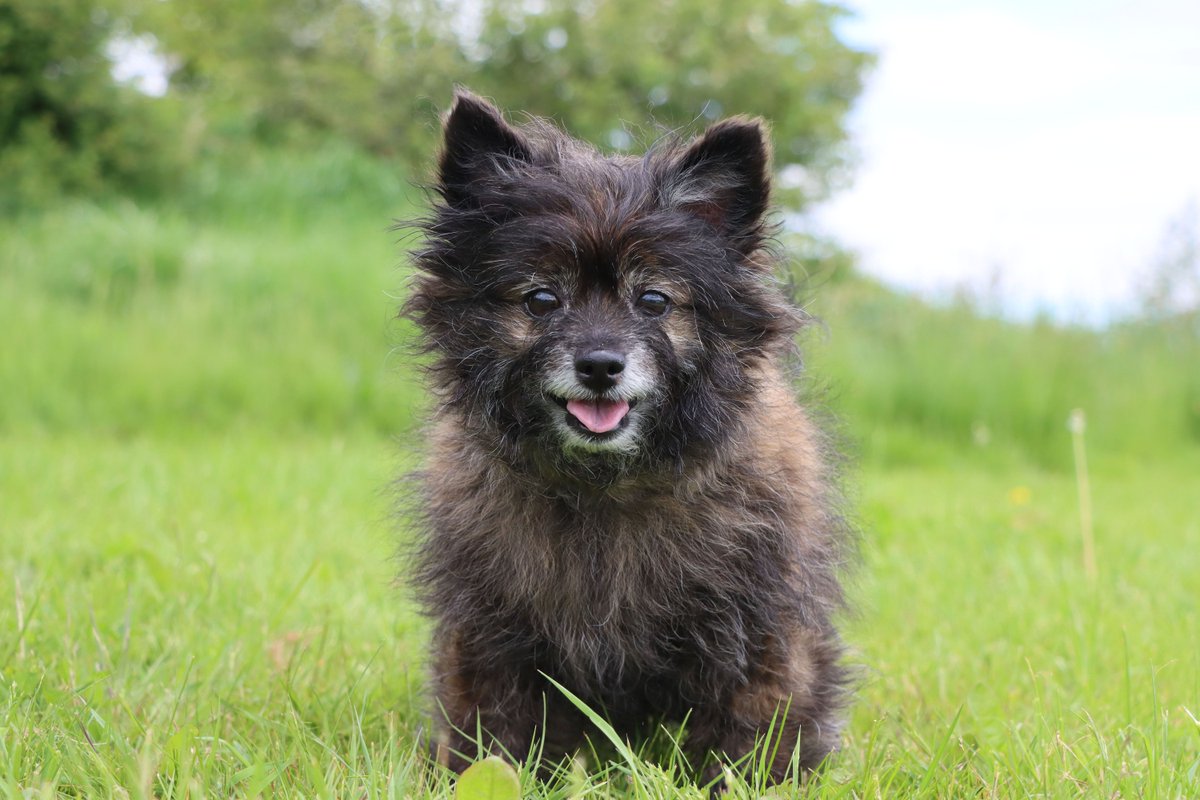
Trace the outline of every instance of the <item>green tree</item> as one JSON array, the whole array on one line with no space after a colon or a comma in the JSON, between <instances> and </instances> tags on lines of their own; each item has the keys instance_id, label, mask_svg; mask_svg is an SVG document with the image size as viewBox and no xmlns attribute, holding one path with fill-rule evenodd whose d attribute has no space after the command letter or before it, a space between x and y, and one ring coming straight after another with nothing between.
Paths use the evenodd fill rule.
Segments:
<instances>
[{"instance_id":1,"label":"green tree","mask_svg":"<svg viewBox=\"0 0 1200 800\"><path fill-rule=\"evenodd\" d=\"M303 141L314 136L338 135L380 155L414 159L431 149L436 128L435 101L447 96L464 63L444 5L436 0L212 0L191 2L150 0L141 4L136 26L153 33L175 64L171 89L202 105L209 130L219 135L245 135L270 142Z\"/></svg>"},{"instance_id":2,"label":"green tree","mask_svg":"<svg viewBox=\"0 0 1200 800\"><path fill-rule=\"evenodd\" d=\"M825 2L778 0L598 0L584 4L569 0L545 0L532 10L525 0L485 0L485 21L479 43L474 88L495 97L502 105L556 118L574 132L600 145L621 149L637 138L652 138L663 127L674 129L736 113L761 115L771 120L777 168L786 171L793 189L786 199L796 206L823 196L836 185L847 162L845 115L861 91L864 72L872 62L872 55L848 46L836 36L835 23L848 12Z\"/></svg>"},{"instance_id":3,"label":"green tree","mask_svg":"<svg viewBox=\"0 0 1200 800\"><path fill-rule=\"evenodd\" d=\"M9 196L28 197L62 188L91 190L112 183L129 189L159 186L164 176L182 174L180 154L225 142L305 143L335 138L412 165L428 163L438 136L437 116L458 82L491 96L508 109L549 116L602 147L620 150L655 138L664 129L683 128L734 113L760 114L772 121L777 166L793 188L781 198L795 207L829 192L848 161L844 123L871 57L839 40L834 26L845 11L819 0L590 0L483 0L470 4L451 0L0 0L0 160ZM171 75L166 99L148 98L113 81L108 53L114 41L138 36L153 44Z\"/></svg>"},{"instance_id":4,"label":"green tree","mask_svg":"<svg viewBox=\"0 0 1200 800\"><path fill-rule=\"evenodd\" d=\"M105 48L121 32L120 19L105 6L66 0L0 0L0 176L0 209L9 210L46 201L64 191L92 191L111 184L134 190L154 188L171 172L169 117L160 103L114 81Z\"/></svg>"},{"instance_id":5,"label":"green tree","mask_svg":"<svg viewBox=\"0 0 1200 800\"><path fill-rule=\"evenodd\" d=\"M568 0L483 0L469 6L447 0L127 0L141 6L138 27L153 32L176 64L172 89L202 102L211 129L278 141L314 134L342 136L379 154L425 163L436 144L436 112L448 102L455 82L494 97L503 107L556 118L576 134L616 150L654 137L662 130L735 113L760 114L773 122L777 166L793 179L793 190L783 198L795 206L827 193L847 163L845 115L858 93L871 55L848 46L837 37L834 25L846 12L837 6L812 0L596 0L584 4Z\"/></svg>"}]
</instances>

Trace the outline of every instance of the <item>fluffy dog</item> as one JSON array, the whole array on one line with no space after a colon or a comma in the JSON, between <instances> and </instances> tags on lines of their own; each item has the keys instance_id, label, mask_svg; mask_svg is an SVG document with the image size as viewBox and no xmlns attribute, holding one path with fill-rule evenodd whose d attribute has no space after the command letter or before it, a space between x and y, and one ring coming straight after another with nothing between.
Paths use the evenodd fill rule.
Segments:
<instances>
[{"instance_id":1,"label":"fluffy dog","mask_svg":"<svg viewBox=\"0 0 1200 800\"><path fill-rule=\"evenodd\" d=\"M812 770L837 746L847 682L833 620L844 600L837 576L849 549L823 437L785 378L802 316L777 287L766 215L770 194L769 143L761 121L737 117L714 124L692 142L659 143L642 157L607 157L540 120L514 126L483 99L460 91L446 117L433 208L424 222L409 310L433 356L429 379L437 402L423 487L424 528L416 581L435 626L433 663L439 758L458 772L487 749L521 761L537 747L549 763L579 747L590 729L586 719L546 678L552 678L604 715L620 731L634 733L657 721L687 720L686 749L707 780L751 752L769 728L778 738L771 776L784 781L793 762Z\"/></svg>"}]
</instances>

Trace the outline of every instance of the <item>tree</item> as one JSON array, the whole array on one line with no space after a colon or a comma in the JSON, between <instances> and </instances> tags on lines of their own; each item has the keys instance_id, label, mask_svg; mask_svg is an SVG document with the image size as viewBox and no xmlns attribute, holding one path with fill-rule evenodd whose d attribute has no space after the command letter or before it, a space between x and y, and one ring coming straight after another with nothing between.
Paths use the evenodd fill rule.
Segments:
<instances>
[{"instance_id":1,"label":"tree","mask_svg":"<svg viewBox=\"0 0 1200 800\"><path fill-rule=\"evenodd\" d=\"M0 172L4 177L0 208L10 210L55 196L62 191L92 190L110 182L132 189L145 189L157 184L169 170L170 135L165 130L168 121L150 99L114 81L105 47L119 31L119 20L107 7L64 0L0 0Z\"/></svg>"},{"instance_id":2,"label":"tree","mask_svg":"<svg viewBox=\"0 0 1200 800\"><path fill-rule=\"evenodd\" d=\"M332 135L352 141L375 154L412 160L429 155L436 130L436 109L431 99L446 97L464 62L444 4L434 0L191 0L155 0L143 3L137 26L154 34L176 65L172 78L172 90L203 106L210 130L276 142Z\"/></svg>"},{"instance_id":3,"label":"tree","mask_svg":"<svg viewBox=\"0 0 1200 800\"><path fill-rule=\"evenodd\" d=\"M1162 320L1173 318L1189 318L1194 321L1200 318L1200 209L1195 198L1191 198L1174 218L1169 221L1148 275L1144 277L1139 288L1140 300L1143 315L1149 319Z\"/></svg>"},{"instance_id":4,"label":"tree","mask_svg":"<svg viewBox=\"0 0 1200 800\"><path fill-rule=\"evenodd\" d=\"M203 101L216 128L243 128L259 137L276 140L307 131L344 136L377 153L416 162L427 160L436 140L436 111L447 103L457 82L494 97L503 107L556 118L573 132L606 148L625 149L637 138L652 140L663 130L736 113L759 114L773 123L777 166L793 181L792 206L827 194L847 165L845 115L858 94L871 57L837 38L834 25L845 13L840 7L815 0L592 0L481 0L467 5L448 0L142 0L140 25L153 32L178 65L172 87Z\"/></svg>"},{"instance_id":5,"label":"tree","mask_svg":"<svg viewBox=\"0 0 1200 800\"><path fill-rule=\"evenodd\" d=\"M619 150L653 141L661 132L737 113L761 114L772 122L777 166L792 189L780 198L796 208L835 187L848 161L844 120L872 57L841 42L834 29L844 10L820 0L506 0L134 0L0 0L0 163L10 184L48 179L66 187L147 186L169 171L166 156L225 141L291 143L337 138L413 166L428 163L438 136L437 116L458 82L491 96L508 109L549 116L602 147ZM151 43L171 75L166 99L151 99L113 81L107 52L114 41L134 39Z\"/></svg>"},{"instance_id":6,"label":"tree","mask_svg":"<svg viewBox=\"0 0 1200 800\"><path fill-rule=\"evenodd\" d=\"M494 96L502 105L556 118L575 133L603 146L624 150L637 138L652 138L664 127L674 129L736 113L765 116L772 124L777 169L792 179L791 205L825 196L838 182L847 161L845 115L861 90L863 76L873 57L844 43L836 35L835 24L847 12L825 2L777 0L599 0L582 4L573 0L544 0L534 7L524 0L485 0L485 20L479 43L474 88Z\"/></svg>"}]
</instances>

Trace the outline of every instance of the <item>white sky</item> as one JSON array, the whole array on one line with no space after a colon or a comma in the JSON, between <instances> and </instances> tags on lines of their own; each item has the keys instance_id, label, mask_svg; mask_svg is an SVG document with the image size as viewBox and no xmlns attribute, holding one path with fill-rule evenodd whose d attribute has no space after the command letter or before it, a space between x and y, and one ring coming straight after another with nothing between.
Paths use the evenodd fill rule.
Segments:
<instances>
[{"instance_id":1,"label":"white sky","mask_svg":"<svg viewBox=\"0 0 1200 800\"><path fill-rule=\"evenodd\" d=\"M112 75L118 81L132 84L146 94L157 97L164 95L168 88L168 75L167 64L158 51L156 39L148 34L114 39L108 43L107 54L112 64Z\"/></svg>"},{"instance_id":2,"label":"white sky","mask_svg":"<svg viewBox=\"0 0 1200 800\"><path fill-rule=\"evenodd\" d=\"M1030 0L846 0L859 16L842 29L849 40L877 49L880 61L851 124L862 159L853 185L816 214L820 225L860 253L863 269L895 284L938 295L958 285L983 286L999 270L1001 296L1010 312L1022 316L1042 308L1067 318L1101 320L1130 302L1133 287L1152 262L1167 226L1200 191L1200 0L1041 2Z\"/></svg>"}]
</instances>

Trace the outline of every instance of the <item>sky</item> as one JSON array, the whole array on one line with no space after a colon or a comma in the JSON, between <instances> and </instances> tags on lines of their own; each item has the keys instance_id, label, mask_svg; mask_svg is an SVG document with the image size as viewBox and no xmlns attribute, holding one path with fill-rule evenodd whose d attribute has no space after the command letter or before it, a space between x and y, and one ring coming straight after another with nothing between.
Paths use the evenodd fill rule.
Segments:
<instances>
[{"instance_id":1,"label":"sky","mask_svg":"<svg viewBox=\"0 0 1200 800\"><path fill-rule=\"evenodd\" d=\"M864 270L893 284L937 297L961 287L987 289L1008 313L1022 318L1042 311L1067 320L1101 322L1129 308L1161 248L1170 222L1196 216L1200 189L1200 1L1034 2L1027 0L845 0L858 17L843 24L842 33L850 42L876 50L879 60L850 124L860 159L853 184L816 212L817 225L857 252Z\"/></svg>"}]
</instances>

